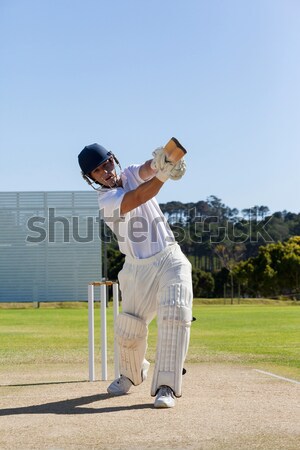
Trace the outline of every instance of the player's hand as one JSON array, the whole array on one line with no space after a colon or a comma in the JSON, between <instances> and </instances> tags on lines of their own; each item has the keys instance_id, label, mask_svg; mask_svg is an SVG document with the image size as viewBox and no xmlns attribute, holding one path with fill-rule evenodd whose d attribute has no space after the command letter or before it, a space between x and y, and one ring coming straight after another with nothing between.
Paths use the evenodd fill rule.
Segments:
<instances>
[{"instance_id":1,"label":"player's hand","mask_svg":"<svg viewBox=\"0 0 300 450\"><path fill-rule=\"evenodd\" d=\"M186 164L184 158L181 158L173 168L170 173L170 174L169 178L172 180L180 180L184 175L186 171Z\"/></svg>"},{"instance_id":2,"label":"player's hand","mask_svg":"<svg viewBox=\"0 0 300 450\"><path fill-rule=\"evenodd\" d=\"M164 165L163 169L157 171L157 172L155 175L155 177L159 179L163 183L169 179L171 174L172 170L174 170L174 166L172 163L168 162L167 161Z\"/></svg>"},{"instance_id":3,"label":"player's hand","mask_svg":"<svg viewBox=\"0 0 300 450\"><path fill-rule=\"evenodd\" d=\"M153 159L151 163L151 168L155 171L163 170L166 163L168 163L167 159L166 161L166 156L163 147L160 147L153 151L152 156L153 154Z\"/></svg>"}]
</instances>

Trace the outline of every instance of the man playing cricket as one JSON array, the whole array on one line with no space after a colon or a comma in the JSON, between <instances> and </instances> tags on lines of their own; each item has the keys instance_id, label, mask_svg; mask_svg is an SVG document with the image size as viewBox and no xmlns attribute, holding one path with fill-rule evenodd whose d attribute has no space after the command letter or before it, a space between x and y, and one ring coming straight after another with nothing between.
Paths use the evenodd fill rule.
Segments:
<instances>
[{"instance_id":1,"label":"man playing cricket","mask_svg":"<svg viewBox=\"0 0 300 450\"><path fill-rule=\"evenodd\" d=\"M125 256L125 263L118 276L122 298L122 311L118 316L115 326L115 334L119 348L120 377L111 383L107 390L111 395L122 395L127 393L131 387L141 384L146 378L150 363L145 358L147 347L148 325L157 315L158 336L154 371L151 389L151 396L155 397L154 408L172 408L175 404L175 397L182 396L182 380L183 366L188 349L192 316L192 293L191 264L183 254L155 198L167 180L179 180L185 174L185 162L183 158L176 162L171 162L166 153L166 146L153 151L153 158L140 165L131 165L117 175L116 168L119 164L114 154L98 144L92 144L85 147L78 156L79 164L84 178L90 185L97 184L99 204L102 217L117 237L120 250Z\"/></svg>"}]
</instances>

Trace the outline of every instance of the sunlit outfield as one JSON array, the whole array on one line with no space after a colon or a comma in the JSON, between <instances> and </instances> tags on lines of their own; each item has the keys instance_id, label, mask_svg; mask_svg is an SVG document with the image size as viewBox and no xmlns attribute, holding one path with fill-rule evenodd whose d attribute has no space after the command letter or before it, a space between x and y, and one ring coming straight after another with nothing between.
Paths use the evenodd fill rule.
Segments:
<instances>
[{"instance_id":1,"label":"sunlit outfield","mask_svg":"<svg viewBox=\"0 0 300 450\"><path fill-rule=\"evenodd\" d=\"M248 304L232 305L212 304L207 304L203 301L195 301L193 314L197 319L191 326L191 341L187 362L194 363L208 363L241 364L272 371L282 375L300 379L300 303L288 303ZM0 306L0 359L2 367L23 364L41 364L78 363L87 364L88 350L88 313L86 304L65 305L61 308L43 304L40 308L4 308ZM153 360L155 355L156 335L156 322L150 325L149 336L148 359ZM108 332L109 362L112 363L113 333L112 306L108 307ZM96 324L96 346L100 341L100 322L98 309L95 314Z\"/></svg>"}]
</instances>

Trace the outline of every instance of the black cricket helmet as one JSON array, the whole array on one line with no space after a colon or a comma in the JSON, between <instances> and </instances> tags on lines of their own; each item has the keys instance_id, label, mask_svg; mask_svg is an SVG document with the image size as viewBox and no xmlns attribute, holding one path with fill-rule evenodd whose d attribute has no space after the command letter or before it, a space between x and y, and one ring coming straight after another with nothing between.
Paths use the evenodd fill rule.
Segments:
<instances>
[{"instance_id":1,"label":"black cricket helmet","mask_svg":"<svg viewBox=\"0 0 300 450\"><path fill-rule=\"evenodd\" d=\"M96 143L89 145L84 147L78 156L78 160L81 170L84 175L88 175L95 169L109 159L113 154L102 146Z\"/></svg>"}]
</instances>

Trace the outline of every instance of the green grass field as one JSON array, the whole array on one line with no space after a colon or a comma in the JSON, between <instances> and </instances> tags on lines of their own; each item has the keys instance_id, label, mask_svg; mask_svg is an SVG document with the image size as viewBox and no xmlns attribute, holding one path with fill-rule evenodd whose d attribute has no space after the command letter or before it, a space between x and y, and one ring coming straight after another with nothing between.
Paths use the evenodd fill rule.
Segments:
<instances>
[{"instance_id":1,"label":"green grass field","mask_svg":"<svg viewBox=\"0 0 300 450\"><path fill-rule=\"evenodd\" d=\"M300 379L300 309L298 305L278 303L277 305L263 304L242 304L238 305L206 304L195 300L193 314L197 319L191 326L191 340L187 362L203 362L241 364L272 371L282 375ZM88 317L86 304L80 304L54 308L51 304L36 308L29 307L22 309L0 308L0 358L2 369L9 366L24 364L51 364L78 363L87 364L88 356ZM153 360L155 355L156 335L156 322L150 325L149 336L148 359ZM112 362L113 334L112 305L108 309L108 328L109 362ZM96 344L99 345L99 310L95 314L96 322Z\"/></svg>"}]
</instances>

